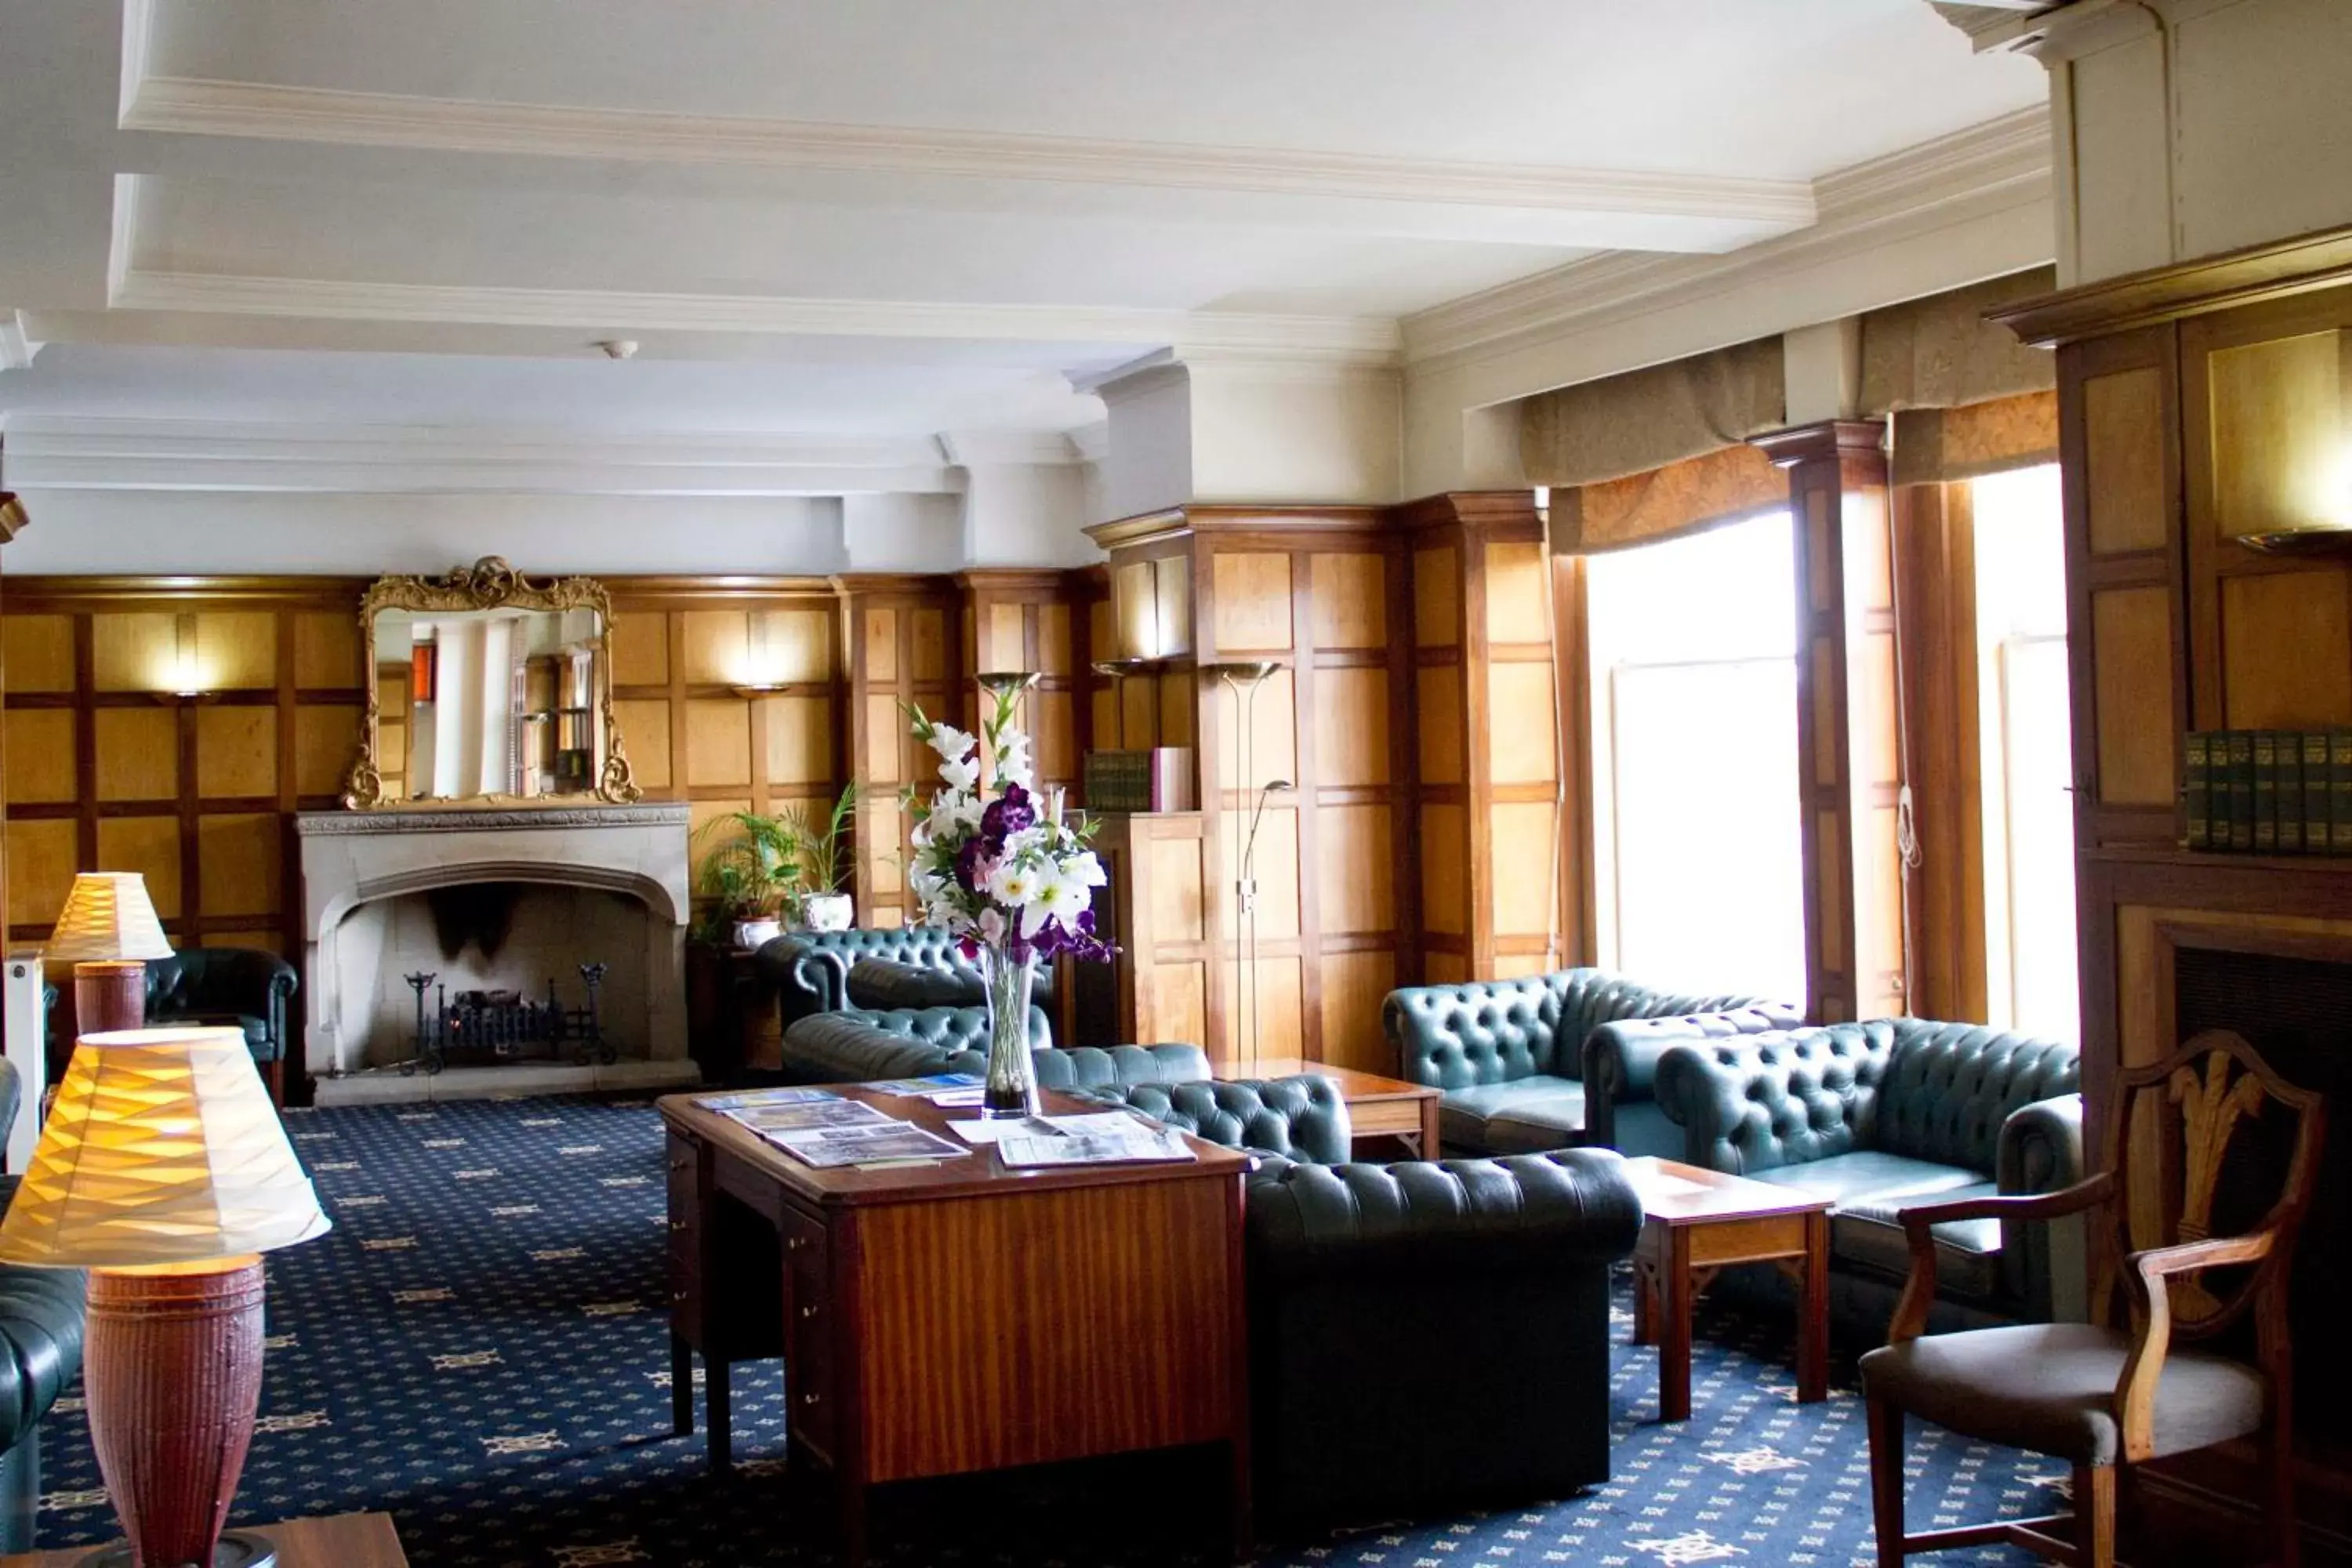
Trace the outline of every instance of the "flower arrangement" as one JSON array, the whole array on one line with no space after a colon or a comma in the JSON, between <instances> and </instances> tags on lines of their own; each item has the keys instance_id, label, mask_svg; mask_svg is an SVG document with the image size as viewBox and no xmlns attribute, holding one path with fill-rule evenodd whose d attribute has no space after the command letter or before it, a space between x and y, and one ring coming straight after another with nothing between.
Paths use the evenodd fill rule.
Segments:
<instances>
[{"instance_id":1,"label":"flower arrangement","mask_svg":"<svg viewBox=\"0 0 2352 1568\"><path fill-rule=\"evenodd\" d=\"M1082 961L1107 961L1114 951L1096 935L1091 897L1107 878L1089 844L1094 825L1065 815L1058 790L1043 811L1037 799L1028 739L1013 725L1022 682L1007 678L989 688L994 701L977 736L928 718L918 706L908 709L916 737L939 753L941 784L925 807L913 785L907 792L908 810L920 816L911 833L910 886L922 905L925 924L953 933L964 956L981 967L988 999L990 1036L982 1104L983 1115L1018 1116L1034 1113L1035 1095L1029 1035L1030 997L1037 962L1066 954Z\"/></svg>"},{"instance_id":2,"label":"flower arrangement","mask_svg":"<svg viewBox=\"0 0 2352 1568\"><path fill-rule=\"evenodd\" d=\"M908 806L924 813L910 835L915 852L909 879L929 925L954 933L966 958L979 961L984 950L1015 964L1067 953L1082 961L1107 961L1112 950L1096 937L1091 897L1107 877L1090 847L1094 824L1065 816L1057 790L1045 811L1038 807L1028 738L1012 726L1018 689L1000 692L979 736L929 720L919 706L909 708L915 736L940 754L942 788L933 793L926 811L910 785Z\"/></svg>"}]
</instances>

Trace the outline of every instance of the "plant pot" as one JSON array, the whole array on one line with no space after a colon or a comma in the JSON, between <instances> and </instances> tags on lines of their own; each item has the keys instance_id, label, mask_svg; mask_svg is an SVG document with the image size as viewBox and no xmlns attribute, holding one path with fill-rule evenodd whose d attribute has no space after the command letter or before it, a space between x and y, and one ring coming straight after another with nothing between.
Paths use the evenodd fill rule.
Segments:
<instances>
[{"instance_id":1,"label":"plant pot","mask_svg":"<svg viewBox=\"0 0 2352 1568\"><path fill-rule=\"evenodd\" d=\"M736 920L733 926L733 943L738 950L755 951L782 934L782 921L774 917Z\"/></svg>"},{"instance_id":2,"label":"plant pot","mask_svg":"<svg viewBox=\"0 0 2352 1568\"><path fill-rule=\"evenodd\" d=\"M803 902L803 918L808 931L823 932L845 931L851 928L854 913L853 899L848 893L810 894Z\"/></svg>"}]
</instances>

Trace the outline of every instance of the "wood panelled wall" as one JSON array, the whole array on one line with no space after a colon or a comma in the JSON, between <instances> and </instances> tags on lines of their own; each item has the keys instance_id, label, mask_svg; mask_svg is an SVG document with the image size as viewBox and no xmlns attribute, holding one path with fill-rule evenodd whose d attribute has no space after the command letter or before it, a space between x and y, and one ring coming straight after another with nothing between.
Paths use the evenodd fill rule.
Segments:
<instances>
[{"instance_id":1,"label":"wood panelled wall","mask_svg":"<svg viewBox=\"0 0 2352 1568\"><path fill-rule=\"evenodd\" d=\"M1391 1067L1378 1013L1389 989L1430 976L1529 973L1549 965L1559 901L1556 728L1547 560L1528 496L1449 498L1431 510L1205 508L1114 526L1108 568L841 578L614 578L613 683L623 742L647 797L690 802L695 822L801 803L820 817L849 777L865 789L852 882L864 924L906 922L904 786L930 787L934 759L908 735L902 704L975 722L974 674L1003 668L1041 672L1024 706L1042 784L1079 803L1080 761L1089 745L1192 746L1203 813L1198 835L1154 836L1152 854L1192 858L1161 880L1216 889L1192 915L1197 942L1151 975L1153 1015L1225 1056L1235 1050L1236 858L1259 786L1281 777L1297 786L1270 802L1257 849L1259 1055ZM366 700L356 579L75 579L12 581L5 605L8 921L15 941L45 939L78 868L143 870L175 938L300 952L291 814L336 805ZM1257 694L1247 779L1233 691L1200 666L1242 658L1281 664ZM1097 660L1139 657L1164 660L1158 671L1120 680L1094 671ZM203 699L173 698L184 658L199 667Z\"/></svg>"},{"instance_id":2,"label":"wood panelled wall","mask_svg":"<svg viewBox=\"0 0 2352 1568\"><path fill-rule=\"evenodd\" d=\"M648 799L688 801L695 829L695 869L729 835L699 832L705 823L736 810L769 813L796 804L821 827L847 770L838 677L840 605L832 584L823 578L636 578L606 579L614 595L613 673L616 721L638 784Z\"/></svg>"},{"instance_id":3,"label":"wood panelled wall","mask_svg":"<svg viewBox=\"0 0 2352 1568\"><path fill-rule=\"evenodd\" d=\"M340 580L211 580L194 588L164 588L136 579L28 577L11 581L5 613L8 937L16 942L46 940L77 870L103 868L143 872L158 911L176 942L299 950L286 820L294 810L333 806L356 749L366 689L354 610L362 584ZM202 686L203 700L173 696L173 689Z\"/></svg>"},{"instance_id":4,"label":"wood panelled wall","mask_svg":"<svg viewBox=\"0 0 2352 1568\"><path fill-rule=\"evenodd\" d=\"M1543 973L1560 963L1565 890L1559 836L1565 812L1553 645L1556 615L1542 524L1528 494L1439 496L1403 511L1412 561L1412 638L1417 736L1416 813L1425 979L1433 982Z\"/></svg>"}]
</instances>

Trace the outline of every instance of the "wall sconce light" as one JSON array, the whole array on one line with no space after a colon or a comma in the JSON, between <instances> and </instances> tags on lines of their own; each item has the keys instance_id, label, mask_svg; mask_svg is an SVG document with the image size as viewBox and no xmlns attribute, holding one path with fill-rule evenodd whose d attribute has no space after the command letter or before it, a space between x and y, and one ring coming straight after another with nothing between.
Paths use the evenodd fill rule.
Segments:
<instances>
[{"instance_id":1,"label":"wall sconce light","mask_svg":"<svg viewBox=\"0 0 2352 1568\"><path fill-rule=\"evenodd\" d=\"M174 616L173 648L159 684L161 688L152 693L158 700L185 702L211 700L218 694L210 689L209 675L202 658L195 615L183 612Z\"/></svg>"}]
</instances>

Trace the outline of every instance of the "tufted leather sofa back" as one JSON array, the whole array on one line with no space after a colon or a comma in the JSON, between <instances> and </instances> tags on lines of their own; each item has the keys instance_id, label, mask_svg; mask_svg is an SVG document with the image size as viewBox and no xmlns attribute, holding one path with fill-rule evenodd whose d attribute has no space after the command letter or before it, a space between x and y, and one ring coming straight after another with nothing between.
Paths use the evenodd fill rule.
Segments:
<instances>
[{"instance_id":1,"label":"tufted leather sofa back","mask_svg":"<svg viewBox=\"0 0 2352 1568\"><path fill-rule=\"evenodd\" d=\"M1256 1150L1317 1163L1341 1163L1350 1157L1351 1129L1345 1103L1332 1080L1317 1075L1302 1075L1276 1079L1191 1081L1174 1084L1136 1084L1096 1091L1088 1096L1104 1103L1126 1105L1160 1122L1228 1148Z\"/></svg>"},{"instance_id":2,"label":"tufted leather sofa back","mask_svg":"<svg viewBox=\"0 0 2352 1568\"><path fill-rule=\"evenodd\" d=\"M963 958L951 934L926 926L892 929L862 929L841 931L787 933L761 947L754 960L765 981L777 990L784 1025L814 1014L850 1008L849 976L852 967L866 960L883 961L976 984L982 979L977 966ZM1041 965L1033 990L1033 1000L1042 1006L1051 1005L1053 969Z\"/></svg>"},{"instance_id":3,"label":"tufted leather sofa back","mask_svg":"<svg viewBox=\"0 0 2352 1568\"><path fill-rule=\"evenodd\" d=\"M1895 1021L1894 1042L1878 1096L1874 1146L1887 1152L1990 1173L1995 1172L2002 1127L2011 1114L2032 1103L2080 1092L2079 1053L2075 1046L1971 1026L1907 1018Z\"/></svg>"},{"instance_id":4,"label":"tufted leather sofa back","mask_svg":"<svg viewBox=\"0 0 2352 1568\"><path fill-rule=\"evenodd\" d=\"M1894 1047L1895 1023L1882 1020L1759 1034L1672 1046L1657 1060L1655 1091L1659 1104L1685 1130L1688 1158L1711 1169L1740 1174L1873 1148L1882 1081Z\"/></svg>"},{"instance_id":5,"label":"tufted leather sofa back","mask_svg":"<svg viewBox=\"0 0 2352 1568\"><path fill-rule=\"evenodd\" d=\"M917 1043L948 1050L986 1050L990 1030L989 1012L984 1007L931 1007L878 1010L844 1009L840 1019ZM1028 1032L1033 1049L1051 1046L1050 1026L1043 1010L1032 1006Z\"/></svg>"},{"instance_id":6,"label":"tufted leather sofa back","mask_svg":"<svg viewBox=\"0 0 2352 1568\"><path fill-rule=\"evenodd\" d=\"M1757 999L1742 996L1706 996L1660 992L1598 968L1577 968L1526 978L1403 988L1391 992L1383 1005L1383 1026L1399 1056L1403 1078L1448 1090L1504 1082L1538 1074L1580 1078L1585 1037L1597 1026L1615 1019L1664 1017L1748 1007Z\"/></svg>"},{"instance_id":7,"label":"tufted leather sofa back","mask_svg":"<svg viewBox=\"0 0 2352 1568\"><path fill-rule=\"evenodd\" d=\"M1198 1046L1165 1042L1161 1044L1039 1049L1033 1054L1033 1062L1039 1089L1069 1091L1093 1091L1127 1086L1187 1084L1208 1078L1212 1069L1205 1054ZM984 1071L984 1053L973 1052L948 1070Z\"/></svg>"}]
</instances>

